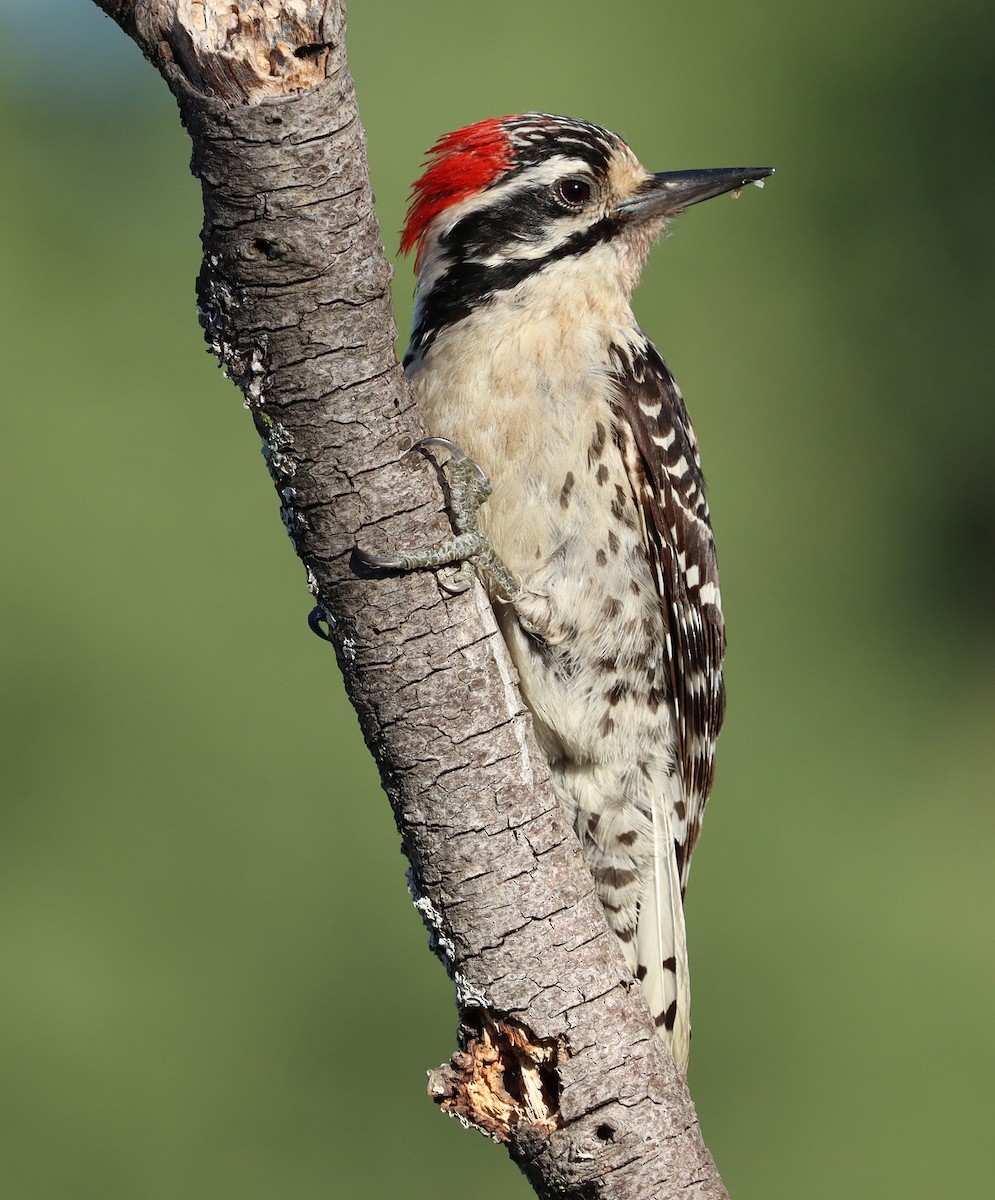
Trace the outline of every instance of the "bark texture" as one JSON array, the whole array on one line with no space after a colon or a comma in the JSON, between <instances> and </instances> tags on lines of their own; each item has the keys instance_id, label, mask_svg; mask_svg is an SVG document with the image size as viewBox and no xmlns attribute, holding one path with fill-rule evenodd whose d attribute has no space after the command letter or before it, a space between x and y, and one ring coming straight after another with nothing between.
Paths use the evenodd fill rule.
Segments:
<instances>
[{"instance_id":1,"label":"bark texture","mask_svg":"<svg viewBox=\"0 0 995 1200\"><path fill-rule=\"evenodd\" d=\"M439 540L449 532L437 472L411 445L424 434L395 356L389 280L366 171L365 142L345 55L343 6L336 0L96 0L139 44L172 88L193 144L193 171L203 184L205 219L198 296L207 339L243 395L262 440L286 525L299 554L391 801L411 868L414 898L456 987L461 1043L450 1064L432 1073L430 1092L443 1108L505 1143L541 1197L636 1199L727 1196L700 1133L685 1081L661 1041L603 917L575 839L563 821L483 590L452 598L428 572L390 578L361 577L351 555L356 544L375 552Z\"/></svg>"}]
</instances>

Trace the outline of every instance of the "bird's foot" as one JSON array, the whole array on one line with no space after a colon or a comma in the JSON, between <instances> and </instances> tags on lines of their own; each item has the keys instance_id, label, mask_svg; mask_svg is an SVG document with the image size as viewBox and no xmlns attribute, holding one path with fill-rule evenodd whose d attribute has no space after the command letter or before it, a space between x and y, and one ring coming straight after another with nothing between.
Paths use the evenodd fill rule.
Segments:
<instances>
[{"instance_id":1,"label":"bird's foot","mask_svg":"<svg viewBox=\"0 0 995 1200\"><path fill-rule=\"evenodd\" d=\"M429 448L447 450L450 456L444 467L448 484L450 514L456 535L436 546L398 552L388 556L377 556L357 548L354 556L363 565L373 570L404 571L432 569L449 564L461 565L454 584L439 582L452 595L463 593L471 587L475 571L481 576L497 599L514 603L522 591L521 584L496 553L480 527L478 515L481 506L491 494L491 483L483 469L450 440L439 437L428 437L415 444L414 449Z\"/></svg>"}]
</instances>

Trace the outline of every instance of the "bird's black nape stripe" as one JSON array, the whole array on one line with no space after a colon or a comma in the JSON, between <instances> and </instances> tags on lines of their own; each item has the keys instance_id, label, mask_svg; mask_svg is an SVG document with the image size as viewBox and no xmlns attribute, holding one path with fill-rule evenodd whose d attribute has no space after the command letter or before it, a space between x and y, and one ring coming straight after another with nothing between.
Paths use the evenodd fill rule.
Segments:
<instances>
[{"instance_id":1,"label":"bird's black nape stripe","mask_svg":"<svg viewBox=\"0 0 995 1200\"><path fill-rule=\"evenodd\" d=\"M612 240L620 231L621 221L613 217L606 217L566 238L543 256L532 258L507 258L492 265L465 259L466 253L485 252L486 246L506 245L515 237L507 209L514 209L521 193L495 209L471 214L455 226L441 243L454 255L455 261L437 280L431 292L422 298L418 321L413 331L410 347L403 363L406 367L416 353L427 348L441 329L456 323L484 305L496 294L512 289L554 262L585 253L596 246ZM533 236L542 237L542 228Z\"/></svg>"}]
</instances>

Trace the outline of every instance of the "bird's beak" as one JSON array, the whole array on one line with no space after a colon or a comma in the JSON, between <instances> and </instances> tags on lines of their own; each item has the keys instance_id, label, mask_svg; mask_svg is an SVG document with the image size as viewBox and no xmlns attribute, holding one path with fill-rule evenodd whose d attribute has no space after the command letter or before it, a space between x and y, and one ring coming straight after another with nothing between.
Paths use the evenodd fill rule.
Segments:
<instances>
[{"instance_id":1,"label":"bird's beak","mask_svg":"<svg viewBox=\"0 0 995 1200\"><path fill-rule=\"evenodd\" d=\"M645 218L673 216L694 204L740 188L751 182L762 186L763 180L775 172L771 166L750 168L721 168L660 173L650 176L634 195L620 204L619 210L622 215L640 220Z\"/></svg>"}]
</instances>

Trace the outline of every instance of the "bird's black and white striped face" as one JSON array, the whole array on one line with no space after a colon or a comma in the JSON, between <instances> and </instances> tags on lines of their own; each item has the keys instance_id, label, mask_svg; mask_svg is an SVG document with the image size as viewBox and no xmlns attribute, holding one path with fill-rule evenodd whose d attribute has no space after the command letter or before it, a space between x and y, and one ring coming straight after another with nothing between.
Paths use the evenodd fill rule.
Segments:
<instances>
[{"instance_id":1,"label":"bird's black and white striped face","mask_svg":"<svg viewBox=\"0 0 995 1200\"><path fill-rule=\"evenodd\" d=\"M615 240L624 224L619 204L652 178L620 138L598 127L548 118L537 124L534 118L520 118L505 126L514 149L512 163L487 187L443 213L435 231L435 253L449 264L471 263L504 273L508 279L539 270L556 259L584 253L594 246Z\"/></svg>"},{"instance_id":2,"label":"bird's black and white striped face","mask_svg":"<svg viewBox=\"0 0 995 1200\"><path fill-rule=\"evenodd\" d=\"M595 125L540 113L481 123L439 142L433 161L415 188L402 246L419 246L418 323L428 340L435 329L454 323L499 293L507 291L554 265L601 248L622 259L630 259L637 245L639 262L629 266L633 286L646 253L667 218L663 213L637 220L623 206L652 184L653 177L618 136Z\"/></svg>"},{"instance_id":3,"label":"bird's black and white striped face","mask_svg":"<svg viewBox=\"0 0 995 1200\"><path fill-rule=\"evenodd\" d=\"M597 270L605 285L631 294L652 245L670 218L688 205L770 174L767 168L683 172L658 175L650 174L619 135L587 122L545 114L529 114L484 121L440 139L431 152L425 174L415 183L401 246L406 251L417 248L419 280L413 348L425 349L438 329L452 325L499 294L515 289L534 276L586 255L598 257Z\"/></svg>"}]
</instances>

